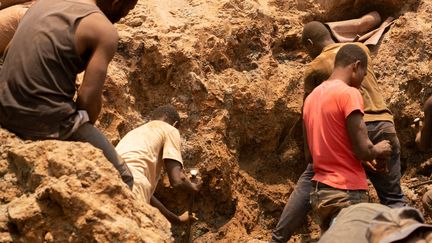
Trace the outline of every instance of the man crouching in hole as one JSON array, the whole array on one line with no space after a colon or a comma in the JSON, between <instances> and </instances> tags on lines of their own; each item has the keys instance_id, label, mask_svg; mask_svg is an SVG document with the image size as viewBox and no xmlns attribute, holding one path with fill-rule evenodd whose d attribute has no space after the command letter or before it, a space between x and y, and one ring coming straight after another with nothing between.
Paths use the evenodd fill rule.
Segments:
<instances>
[{"instance_id":1,"label":"man crouching in hole","mask_svg":"<svg viewBox=\"0 0 432 243\"><path fill-rule=\"evenodd\" d=\"M161 175L162 167L167 172L171 185L185 193L198 193L202 184L200 178L196 177L189 179L185 174L183 167L183 161L181 153L181 140L178 128L180 124L180 117L176 109L170 105L166 105L158 108L152 112L151 121L129 132L122 138L116 147L117 152L124 160L132 172L134 179L133 193L136 199L148 203L157 208L171 223L178 224L184 223L196 219L193 215L186 212L179 216L176 215L169 210L153 195Z\"/></svg>"}]
</instances>

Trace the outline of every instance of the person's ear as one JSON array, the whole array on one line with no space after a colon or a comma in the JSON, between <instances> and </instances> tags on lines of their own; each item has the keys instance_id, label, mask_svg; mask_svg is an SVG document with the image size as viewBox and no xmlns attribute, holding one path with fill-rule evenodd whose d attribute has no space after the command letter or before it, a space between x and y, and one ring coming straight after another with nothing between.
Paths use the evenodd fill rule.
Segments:
<instances>
[{"instance_id":1,"label":"person's ear","mask_svg":"<svg viewBox=\"0 0 432 243\"><path fill-rule=\"evenodd\" d=\"M120 7L120 5L122 1L123 0L113 0L111 6L112 4L112 8L117 8L119 5Z\"/></svg>"},{"instance_id":2,"label":"person's ear","mask_svg":"<svg viewBox=\"0 0 432 243\"><path fill-rule=\"evenodd\" d=\"M311 39L307 39L307 43L308 47L313 47L314 45L313 41Z\"/></svg>"},{"instance_id":3,"label":"person's ear","mask_svg":"<svg viewBox=\"0 0 432 243\"><path fill-rule=\"evenodd\" d=\"M354 63L353 64L353 72L357 73L361 67L361 63L360 60L358 60Z\"/></svg>"}]
</instances>

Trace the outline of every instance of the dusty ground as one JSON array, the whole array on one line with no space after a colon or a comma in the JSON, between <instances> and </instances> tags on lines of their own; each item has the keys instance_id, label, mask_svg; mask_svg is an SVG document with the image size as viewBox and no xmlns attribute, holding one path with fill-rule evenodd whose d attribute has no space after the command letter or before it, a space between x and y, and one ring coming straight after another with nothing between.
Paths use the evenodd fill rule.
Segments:
<instances>
[{"instance_id":1,"label":"dusty ground","mask_svg":"<svg viewBox=\"0 0 432 243\"><path fill-rule=\"evenodd\" d=\"M187 167L198 166L205 183L202 191L195 199L195 210L200 220L192 226L195 242L245 242L253 239L268 240L286 201L298 177L305 167L299 118L302 101L302 76L305 64L311 60L300 46L300 37L303 24L311 20L332 21L358 17L371 10L377 10L384 16L397 17L396 22L377 47L372 50L376 73L382 88L382 93L394 115L402 149L403 180L406 187L431 175L432 162L427 161L431 155L418 153L413 146L414 129L410 125L413 119L419 115L422 104L431 93L432 48L430 44L432 29L432 0L385 0L381 1L363 0L287 0L182 0L172 1L140 0L137 6L127 18L117 25L121 36L119 51L110 67L104 97L104 107L98 125L114 144L130 130L145 122L150 111L160 105L168 103L174 104L181 112L184 159ZM189 198L171 189L165 177L156 194L169 208L179 213L186 210ZM310 221L291 241L306 242L317 239L317 229ZM413 190L406 188L407 196L416 203L427 188L420 186ZM173 227L175 241L181 242L185 228Z\"/></svg>"}]
</instances>

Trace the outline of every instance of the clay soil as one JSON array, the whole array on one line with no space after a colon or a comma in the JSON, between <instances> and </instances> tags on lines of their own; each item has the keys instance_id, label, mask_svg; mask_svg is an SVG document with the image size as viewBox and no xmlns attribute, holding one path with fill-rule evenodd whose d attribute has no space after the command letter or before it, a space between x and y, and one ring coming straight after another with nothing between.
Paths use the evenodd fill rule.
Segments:
<instances>
[{"instance_id":1,"label":"clay soil","mask_svg":"<svg viewBox=\"0 0 432 243\"><path fill-rule=\"evenodd\" d=\"M422 195L427 189L427 185L410 189L409 186L427 179L432 173L431 154L421 154L415 148L413 142L415 130L411 125L414 118L422 116L421 107L426 98L431 95L432 59L432 0L338 0L178 0L174 1L140 0L129 16L116 25L120 34L119 50L110 66L104 94L104 108L97 125L115 144L130 130L146 122L150 110L167 103L175 105L181 113L182 150L186 168L197 167L204 182L203 190L195 197L194 210L200 220L191 226L194 242L230 242L267 241L298 178L305 168L300 117L303 93L302 75L306 64L311 60L300 45L302 26L311 20L334 21L355 18L375 9L384 17L393 16L397 20L378 45L371 49L376 72L383 95L393 114L402 148L401 158L404 190L413 205L418 206ZM175 212L180 213L188 209L189 197L171 188L165 176L157 188L156 196ZM319 236L318 228L308 216L307 224L292 238L291 242L315 242ZM187 228L174 226L172 230L175 242L182 242Z\"/></svg>"}]
</instances>

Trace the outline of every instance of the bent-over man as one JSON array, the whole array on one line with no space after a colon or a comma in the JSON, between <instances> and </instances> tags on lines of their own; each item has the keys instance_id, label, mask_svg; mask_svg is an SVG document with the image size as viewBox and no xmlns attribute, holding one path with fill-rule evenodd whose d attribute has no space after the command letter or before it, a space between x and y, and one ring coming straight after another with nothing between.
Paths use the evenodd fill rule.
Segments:
<instances>
[{"instance_id":1,"label":"bent-over man","mask_svg":"<svg viewBox=\"0 0 432 243\"><path fill-rule=\"evenodd\" d=\"M162 168L165 168L172 186L181 190L186 193L197 193L202 183L196 179L192 181L188 179L183 170L183 162L180 148L181 144L180 134L177 128L180 122L180 116L174 107L170 105L166 105L160 107L153 111L151 121L127 133L116 146L116 150L125 161L133 174L134 180L133 192L137 200L140 200L150 204L159 209L164 216L172 223L182 223L190 220L187 212L179 216L176 215L166 208L153 194L156 188L161 174Z\"/></svg>"}]
</instances>

